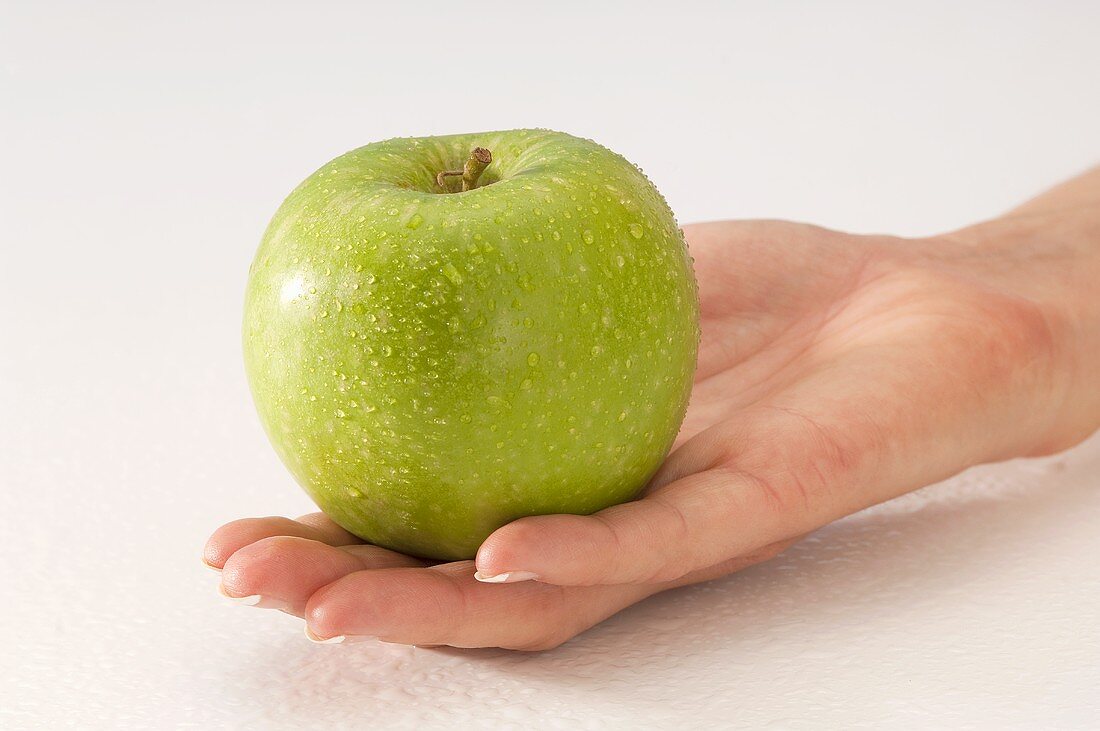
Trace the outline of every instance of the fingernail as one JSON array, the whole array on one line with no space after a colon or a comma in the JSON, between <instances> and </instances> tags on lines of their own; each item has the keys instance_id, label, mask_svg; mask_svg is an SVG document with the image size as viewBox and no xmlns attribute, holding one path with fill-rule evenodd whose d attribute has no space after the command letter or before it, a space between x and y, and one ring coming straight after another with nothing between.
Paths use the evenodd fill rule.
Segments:
<instances>
[{"instance_id":1,"label":"fingernail","mask_svg":"<svg viewBox=\"0 0 1100 731\"><path fill-rule=\"evenodd\" d=\"M228 600L233 603L245 606L258 606L262 600L261 595L251 595L239 597L230 596L223 591L222 594Z\"/></svg>"},{"instance_id":2,"label":"fingernail","mask_svg":"<svg viewBox=\"0 0 1100 731\"><path fill-rule=\"evenodd\" d=\"M316 644L355 644L364 642L381 641L377 637L366 635L339 635L328 638L323 638L313 633L307 625L304 629L305 636L312 642Z\"/></svg>"},{"instance_id":3,"label":"fingernail","mask_svg":"<svg viewBox=\"0 0 1100 731\"><path fill-rule=\"evenodd\" d=\"M285 602L256 594L244 596L235 596L226 592L224 586L219 585L218 589L220 594L227 600L238 605L272 609L286 609L288 605Z\"/></svg>"},{"instance_id":4,"label":"fingernail","mask_svg":"<svg viewBox=\"0 0 1100 731\"><path fill-rule=\"evenodd\" d=\"M538 578L536 574L526 571L515 571L496 574L486 574L476 570L474 577L477 580L484 583L513 583L525 581L534 580Z\"/></svg>"},{"instance_id":5,"label":"fingernail","mask_svg":"<svg viewBox=\"0 0 1100 731\"><path fill-rule=\"evenodd\" d=\"M337 644L342 643L347 639L345 635L339 635L327 638L322 638L313 633L308 626L304 626L304 635L312 642L318 644Z\"/></svg>"},{"instance_id":6,"label":"fingernail","mask_svg":"<svg viewBox=\"0 0 1100 731\"><path fill-rule=\"evenodd\" d=\"M211 570L220 574L222 573L222 569L215 566L209 563L204 559L200 559L203 566Z\"/></svg>"}]
</instances>

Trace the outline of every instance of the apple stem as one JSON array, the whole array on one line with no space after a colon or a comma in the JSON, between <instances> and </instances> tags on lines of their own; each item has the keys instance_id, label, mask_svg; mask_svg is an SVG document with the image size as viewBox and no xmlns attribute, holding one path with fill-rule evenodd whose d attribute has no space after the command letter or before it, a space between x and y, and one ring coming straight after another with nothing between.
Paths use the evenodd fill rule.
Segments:
<instances>
[{"instance_id":1,"label":"apple stem","mask_svg":"<svg viewBox=\"0 0 1100 731\"><path fill-rule=\"evenodd\" d=\"M480 176L492 161L492 154L487 148L475 147L472 151L462 170L439 171L436 180L440 187L447 193L446 177L461 176L462 182L461 190L464 192L474 189Z\"/></svg>"}]
</instances>

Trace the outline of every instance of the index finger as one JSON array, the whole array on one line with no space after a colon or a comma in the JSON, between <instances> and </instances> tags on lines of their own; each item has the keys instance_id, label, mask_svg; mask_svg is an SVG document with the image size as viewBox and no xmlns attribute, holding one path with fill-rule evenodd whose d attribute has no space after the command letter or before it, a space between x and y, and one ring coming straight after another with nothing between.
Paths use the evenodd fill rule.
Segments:
<instances>
[{"instance_id":1,"label":"index finger","mask_svg":"<svg viewBox=\"0 0 1100 731\"><path fill-rule=\"evenodd\" d=\"M324 514L319 512L302 516L295 520L279 516L235 520L217 529L208 540L204 548L202 559L206 565L220 570L234 553L244 547L266 538L278 536L288 536L308 539L334 546L352 545L365 543L361 539L342 528Z\"/></svg>"}]
</instances>

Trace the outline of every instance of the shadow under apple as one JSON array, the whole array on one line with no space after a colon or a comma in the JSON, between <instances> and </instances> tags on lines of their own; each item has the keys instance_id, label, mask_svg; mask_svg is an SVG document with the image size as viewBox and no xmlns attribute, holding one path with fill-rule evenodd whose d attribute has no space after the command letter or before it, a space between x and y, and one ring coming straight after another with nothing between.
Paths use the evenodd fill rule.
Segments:
<instances>
[{"instance_id":1,"label":"shadow under apple","mask_svg":"<svg viewBox=\"0 0 1100 731\"><path fill-rule=\"evenodd\" d=\"M623 708L623 720L638 717L640 703L649 719L670 721L699 705L736 711L753 705L763 685L792 672L852 673L844 664L874 658L889 672L909 658L949 662L970 643L1011 642L1011 637L984 636L981 616L998 610L1006 591L1033 571L1059 569L1028 563L1036 544L1062 540L1072 550L1073 530L1083 530L1084 514L1100 517L1100 494L1094 483L1100 472L1100 437L1069 453L1046 459L983 467L832 524L771 561L717 581L667 592L628 609L556 650L534 654L494 650L423 649L373 643L340 647L316 647L291 637L225 671L236 680L226 691L242 693L242 703L256 703L261 719L336 724L403 718L445 725L474 706L484 709L483 719L508 719L511 706L564 722L597 718L613 724L617 708ZM885 649L881 638L906 636L898 627L920 626L939 621L946 631L931 644L920 632Z\"/></svg>"}]
</instances>

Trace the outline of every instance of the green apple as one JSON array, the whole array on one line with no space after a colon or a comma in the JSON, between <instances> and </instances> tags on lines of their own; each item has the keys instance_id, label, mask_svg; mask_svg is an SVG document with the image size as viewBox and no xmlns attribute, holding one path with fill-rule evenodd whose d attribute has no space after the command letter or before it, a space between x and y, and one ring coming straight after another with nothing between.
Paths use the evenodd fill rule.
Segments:
<instances>
[{"instance_id":1,"label":"green apple","mask_svg":"<svg viewBox=\"0 0 1100 731\"><path fill-rule=\"evenodd\" d=\"M271 221L250 270L244 320L244 351L250 386L265 430L282 460L315 502L337 523L371 543L427 558L469 559L492 531L514 519L535 514L590 513L635 497L659 467L675 439L689 399L699 336L697 289L684 239L665 200L637 167L595 142L542 129L393 140L368 145L338 157L313 174L288 196Z\"/></svg>"}]
</instances>

